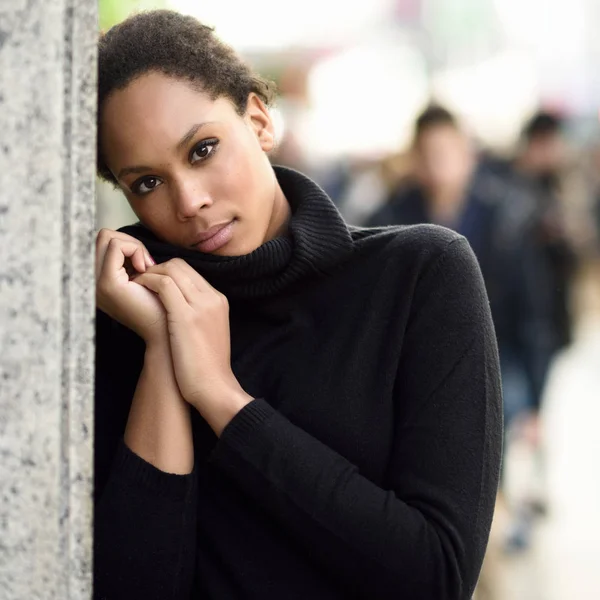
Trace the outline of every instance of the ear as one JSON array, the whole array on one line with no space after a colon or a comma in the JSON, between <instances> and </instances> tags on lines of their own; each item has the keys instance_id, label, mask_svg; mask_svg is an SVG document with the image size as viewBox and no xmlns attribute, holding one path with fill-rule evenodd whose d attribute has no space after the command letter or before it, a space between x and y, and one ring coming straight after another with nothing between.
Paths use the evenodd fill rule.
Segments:
<instances>
[{"instance_id":1,"label":"ear","mask_svg":"<svg viewBox=\"0 0 600 600\"><path fill-rule=\"evenodd\" d=\"M264 103L255 93L251 93L248 98L245 118L248 124L255 134L263 151L268 153L275 147L275 135L273 122L270 114Z\"/></svg>"}]
</instances>

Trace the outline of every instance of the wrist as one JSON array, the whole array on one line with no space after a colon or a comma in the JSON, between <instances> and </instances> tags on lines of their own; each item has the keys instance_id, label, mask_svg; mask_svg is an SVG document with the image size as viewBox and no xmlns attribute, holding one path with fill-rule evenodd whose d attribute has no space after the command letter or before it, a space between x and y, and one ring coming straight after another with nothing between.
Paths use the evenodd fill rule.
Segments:
<instances>
[{"instance_id":1,"label":"wrist","mask_svg":"<svg viewBox=\"0 0 600 600\"><path fill-rule=\"evenodd\" d=\"M144 340L147 349L150 348L154 349L155 347L160 348L169 347L169 335L168 330L165 326L165 328L156 328L156 330L141 336Z\"/></svg>"},{"instance_id":2,"label":"wrist","mask_svg":"<svg viewBox=\"0 0 600 600\"><path fill-rule=\"evenodd\" d=\"M164 338L156 337L149 341L146 341L146 347L144 357L144 366L152 365L155 369L158 365L167 366L170 371L173 371L171 352L168 338L165 336Z\"/></svg>"},{"instance_id":3,"label":"wrist","mask_svg":"<svg viewBox=\"0 0 600 600\"><path fill-rule=\"evenodd\" d=\"M220 437L225 428L242 409L255 399L245 392L239 385L229 387L217 396L214 397L210 403L203 402L201 407L196 407L216 435Z\"/></svg>"}]
</instances>

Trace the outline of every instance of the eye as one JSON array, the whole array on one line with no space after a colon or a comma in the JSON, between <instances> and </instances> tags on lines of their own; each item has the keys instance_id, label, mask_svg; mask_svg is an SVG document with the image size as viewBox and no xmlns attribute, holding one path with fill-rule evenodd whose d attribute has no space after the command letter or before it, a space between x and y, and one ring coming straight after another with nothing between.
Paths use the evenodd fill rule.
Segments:
<instances>
[{"instance_id":1,"label":"eye","mask_svg":"<svg viewBox=\"0 0 600 600\"><path fill-rule=\"evenodd\" d=\"M140 179L135 182L131 187L133 192L139 195L144 195L149 193L155 189L163 183L159 178L151 176L147 176Z\"/></svg>"},{"instance_id":2,"label":"eye","mask_svg":"<svg viewBox=\"0 0 600 600\"><path fill-rule=\"evenodd\" d=\"M205 160L212 154L213 154L219 142L217 139L208 139L200 141L191 151L189 157L190 163L194 164L194 163Z\"/></svg>"}]
</instances>

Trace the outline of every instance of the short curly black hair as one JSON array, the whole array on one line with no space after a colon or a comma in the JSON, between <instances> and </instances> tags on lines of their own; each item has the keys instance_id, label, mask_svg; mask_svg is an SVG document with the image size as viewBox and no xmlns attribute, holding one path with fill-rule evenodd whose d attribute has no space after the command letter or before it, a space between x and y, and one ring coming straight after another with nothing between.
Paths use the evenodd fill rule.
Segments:
<instances>
[{"instance_id":1,"label":"short curly black hair","mask_svg":"<svg viewBox=\"0 0 600 600\"><path fill-rule=\"evenodd\" d=\"M255 74L233 49L218 39L213 30L192 17L168 10L155 10L135 14L100 36L98 51L98 132L104 103L113 91L124 88L135 79L150 72L159 72L172 77L189 81L214 99L224 97L230 99L241 116L245 113L248 96L253 92L268 106L274 101L276 91L274 83ZM100 177L115 184L117 183L103 157L98 133L97 159L97 172Z\"/></svg>"}]
</instances>

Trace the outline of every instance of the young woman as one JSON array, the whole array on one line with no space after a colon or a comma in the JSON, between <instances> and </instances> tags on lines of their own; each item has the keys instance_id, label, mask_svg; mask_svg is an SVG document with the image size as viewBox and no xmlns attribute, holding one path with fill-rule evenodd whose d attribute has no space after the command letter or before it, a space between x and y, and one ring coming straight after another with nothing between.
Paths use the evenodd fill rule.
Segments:
<instances>
[{"instance_id":1,"label":"young woman","mask_svg":"<svg viewBox=\"0 0 600 600\"><path fill-rule=\"evenodd\" d=\"M299 172L271 166L267 155L274 145L273 124L267 108L273 93L211 30L193 19L166 10L136 15L104 34L99 44L99 175L121 187L141 223L117 231L100 231L97 244L97 298L95 596L108 599L370 599L470 599L486 548L498 481L502 420L496 341L480 272L469 246L461 236L435 226L365 229L347 227L325 192ZM365 113L348 126L369 127L369 103L365 97Z\"/></svg>"}]
</instances>

